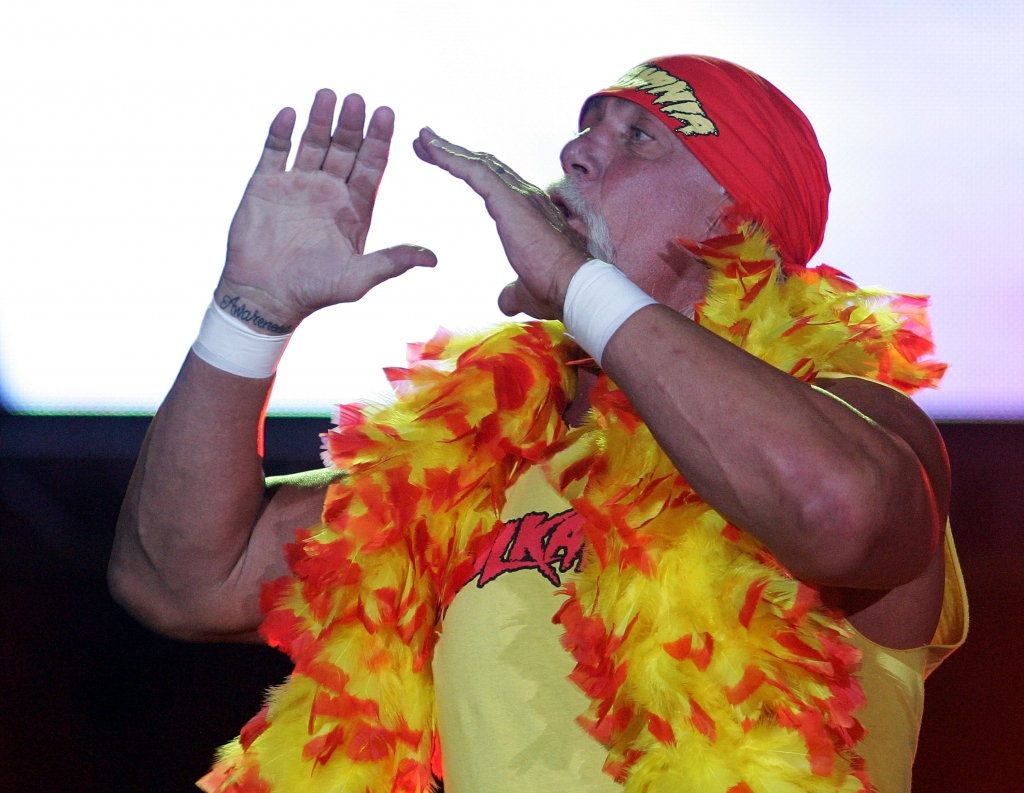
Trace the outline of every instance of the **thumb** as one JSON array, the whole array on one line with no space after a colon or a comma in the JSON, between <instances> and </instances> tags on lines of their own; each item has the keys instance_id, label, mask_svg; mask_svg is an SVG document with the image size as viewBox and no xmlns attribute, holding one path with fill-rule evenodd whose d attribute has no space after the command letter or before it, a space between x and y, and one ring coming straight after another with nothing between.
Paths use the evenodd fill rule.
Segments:
<instances>
[{"instance_id":1,"label":"thumb","mask_svg":"<svg viewBox=\"0 0 1024 793\"><path fill-rule=\"evenodd\" d=\"M360 256L357 262L353 279L350 283L355 294L347 299L356 301L378 284L402 274L414 267L434 267L437 263L437 256L427 248L411 245L400 245Z\"/></svg>"},{"instance_id":2,"label":"thumb","mask_svg":"<svg viewBox=\"0 0 1024 793\"><path fill-rule=\"evenodd\" d=\"M528 291L519 279L504 287L498 298L499 309L507 316L513 316L519 313L524 313L538 319L561 319L560 313L551 306L540 302Z\"/></svg>"}]
</instances>

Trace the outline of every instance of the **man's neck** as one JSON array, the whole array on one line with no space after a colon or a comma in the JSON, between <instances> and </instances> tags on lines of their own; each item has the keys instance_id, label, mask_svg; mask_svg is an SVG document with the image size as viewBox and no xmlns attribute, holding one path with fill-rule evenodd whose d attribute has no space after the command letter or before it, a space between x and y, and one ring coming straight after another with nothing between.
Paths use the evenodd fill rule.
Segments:
<instances>
[{"instance_id":1,"label":"man's neck","mask_svg":"<svg viewBox=\"0 0 1024 793\"><path fill-rule=\"evenodd\" d=\"M570 427L575 428L582 425L591 406L590 397L591 390L596 382L598 375L593 369L578 367L576 396L563 414L563 419Z\"/></svg>"}]
</instances>

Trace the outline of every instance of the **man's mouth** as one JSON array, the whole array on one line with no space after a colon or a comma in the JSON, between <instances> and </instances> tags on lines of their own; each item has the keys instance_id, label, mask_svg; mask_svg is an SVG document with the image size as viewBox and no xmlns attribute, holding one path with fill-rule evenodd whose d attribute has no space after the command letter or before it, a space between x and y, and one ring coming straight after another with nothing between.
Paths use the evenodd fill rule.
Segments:
<instances>
[{"instance_id":1,"label":"man's mouth","mask_svg":"<svg viewBox=\"0 0 1024 793\"><path fill-rule=\"evenodd\" d=\"M559 210L563 214L567 220L571 220L575 216L568 204L563 198L556 188L557 182L547 189L552 202Z\"/></svg>"},{"instance_id":2,"label":"man's mouth","mask_svg":"<svg viewBox=\"0 0 1024 793\"><path fill-rule=\"evenodd\" d=\"M565 216L569 225L586 238L588 250L592 256L614 264L614 251L609 228L604 218L583 195L575 174L570 173L565 175L549 186L547 191L553 202Z\"/></svg>"}]
</instances>

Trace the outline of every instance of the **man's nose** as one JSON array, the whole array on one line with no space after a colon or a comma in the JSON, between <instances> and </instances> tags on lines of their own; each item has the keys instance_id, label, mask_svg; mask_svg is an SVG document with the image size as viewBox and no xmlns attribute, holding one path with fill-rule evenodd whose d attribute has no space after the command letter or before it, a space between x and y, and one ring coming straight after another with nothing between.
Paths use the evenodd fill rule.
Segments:
<instances>
[{"instance_id":1,"label":"man's nose","mask_svg":"<svg viewBox=\"0 0 1024 793\"><path fill-rule=\"evenodd\" d=\"M602 162L594 128L588 128L581 132L564 146L560 155L561 165L565 173L574 173L584 179L594 179L600 176Z\"/></svg>"}]
</instances>

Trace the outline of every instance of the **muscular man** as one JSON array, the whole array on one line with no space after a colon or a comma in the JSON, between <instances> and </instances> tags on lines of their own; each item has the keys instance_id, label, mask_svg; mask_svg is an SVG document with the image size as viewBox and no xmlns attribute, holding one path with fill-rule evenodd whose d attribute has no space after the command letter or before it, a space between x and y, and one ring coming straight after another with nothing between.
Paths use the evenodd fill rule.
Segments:
<instances>
[{"instance_id":1,"label":"muscular man","mask_svg":"<svg viewBox=\"0 0 1024 793\"><path fill-rule=\"evenodd\" d=\"M437 564L436 512L462 515L463 468L416 462L427 440L410 447L409 465L390 469L394 453L367 452L374 416L351 421L351 439L331 447L351 482L330 470L266 488L261 470L260 421L274 377L238 375L197 342L152 424L122 510L110 568L111 591L142 621L167 635L198 641L253 639L261 622L260 587L293 571L292 583L271 593L264 633L298 661L292 687L245 729L230 761L203 783L212 790L323 789L422 790L428 767L452 790L723 790L908 790L925 672L962 637L963 603L954 556L944 538L950 477L940 435L924 413L892 387L897 357L910 372L919 358L891 340L913 331L905 317L887 330L848 280L804 267L822 241L828 190L822 157L807 120L775 87L737 66L712 59L679 56L646 63L584 104L578 135L561 150L565 176L548 197L489 155L467 151L424 128L413 145L420 158L463 180L484 199L518 279L498 299L504 313L560 320L601 367L583 362L560 404L558 374L540 393L529 367L572 348L553 324L531 330L545 352L502 370L528 339L511 331L509 351L484 358L495 419L448 414L437 455L470 438L499 480L490 522ZM211 308L247 306L250 333L281 336L322 306L357 300L376 284L436 258L413 245L363 254L375 193L387 160L394 115L380 107L365 130L363 100L347 96L333 131L334 93L318 92L291 172L286 169L295 112L280 111L230 229L227 261ZM849 310L832 314L857 355L816 354L781 371L778 349L824 324L794 309L783 275L797 286L849 294ZM363 587L383 548L416 560L408 576L430 567L428 617L413 616L413 584ZM659 581L650 598L694 582L736 605L734 617L713 617L675 592L665 612L629 597L648 581ZM657 441L623 477L641 476L628 501L599 492L621 449L643 435ZM561 412L565 420L532 446L514 440L506 422L527 410ZM754 349L753 341L776 299L791 307L775 338ZM395 680L427 680L431 701L396 701ZM447 353L455 379L489 341ZM325 573L308 566L334 548L331 589L315 590ZM385 448L405 431L397 424L372 442ZM272 740L294 728L291 759ZM646 505L669 479L675 484L652 513ZM727 581L743 564L755 565L742 587ZM297 528L319 525L328 533L304 533L285 561ZM710 544L682 549L701 524ZM663 458L674 475L642 480ZM344 652L365 640L358 662L345 667ZM416 420L436 420L440 396ZM678 515L663 533L655 515ZM385 506L372 506L370 493L385 493ZM400 472L370 487L383 469ZM669 575L677 557L690 566Z\"/></svg>"}]
</instances>

